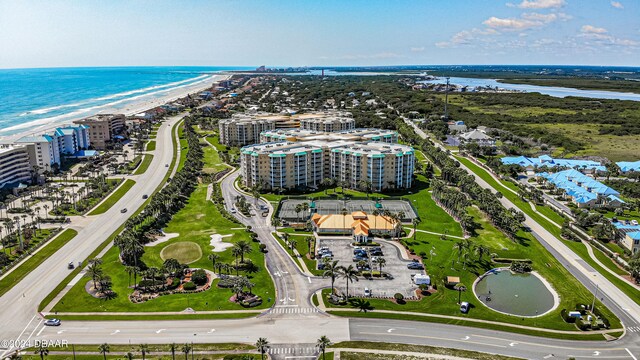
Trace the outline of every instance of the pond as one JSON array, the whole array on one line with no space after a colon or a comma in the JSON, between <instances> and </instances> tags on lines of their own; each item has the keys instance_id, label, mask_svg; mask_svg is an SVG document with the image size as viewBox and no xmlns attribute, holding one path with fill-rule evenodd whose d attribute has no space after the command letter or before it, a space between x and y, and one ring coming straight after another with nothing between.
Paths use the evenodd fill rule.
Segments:
<instances>
[{"instance_id":1,"label":"pond","mask_svg":"<svg viewBox=\"0 0 640 360\"><path fill-rule=\"evenodd\" d=\"M511 315L530 317L539 316L544 314L554 309L558 304L558 296L541 276L536 273L518 274L513 273L507 268L494 269L481 276L474 284L474 292L477 298L485 305L493 310Z\"/></svg>"}]
</instances>

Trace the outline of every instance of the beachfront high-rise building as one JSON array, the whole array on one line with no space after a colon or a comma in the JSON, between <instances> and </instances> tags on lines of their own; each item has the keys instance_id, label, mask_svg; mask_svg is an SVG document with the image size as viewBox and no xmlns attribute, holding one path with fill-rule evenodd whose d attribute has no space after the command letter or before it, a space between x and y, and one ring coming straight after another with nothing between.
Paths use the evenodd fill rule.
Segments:
<instances>
[{"instance_id":1,"label":"beachfront high-rise building","mask_svg":"<svg viewBox=\"0 0 640 360\"><path fill-rule=\"evenodd\" d=\"M16 143L25 145L29 156L29 161L33 167L37 167L42 171L51 171L55 164L60 164L60 152L59 139L55 134L51 135L43 134L45 135L31 136L27 136L19 139Z\"/></svg>"},{"instance_id":2,"label":"beachfront high-rise building","mask_svg":"<svg viewBox=\"0 0 640 360\"><path fill-rule=\"evenodd\" d=\"M413 148L409 146L379 142L359 142L340 140L312 140L308 141L267 143L242 147L240 159L242 179L245 185L250 187L254 186L273 189L294 189L319 188L322 184L323 179L328 178L345 183L347 187L362 188L367 184L375 191L398 188L410 188L413 184L412 179L415 161Z\"/></svg>"},{"instance_id":3,"label":"beachfront high-rise building","mask_svg":"<svg viewBox=\"0 0 640 360\"><path fill-rule=\"evenodd\" d=\"M0 145L0 188L14 187L22 183L26 183L31 181L31 167L29 161L29 157L26 146L22 145Z\"/></svg>"},{"instance_id":4,"label":"beachfront high-rise building","mask_svg":"<svg viewBox=\"0 0 640 360\"><path fill-rule=\"evenodd\" d=\"M296 129L301 128L306 130L329 129L319 131L335 131L352 129L355 125L355 121L350 118L348 113L332 111L320 112L297 114L292 115L288 114L252 113L234 114L231 118L219 120L219 126L220 142L227 145L240 146L256 143L260 141L260 134L265 131L287 129Z\"/></svg>"},{"instance_id":5,"label":"beachfront high-rise building","mask_svg":"<svg viewBox=\"0 0 640 360\"><path fill-rule=\"evenodd\" d=\"M101 150L105 149L108 143L114 140L117 135L122 134L125 130L125 123L126 117L122 114L97 114L80 120L74 121L75 124L88 126L88 130L89 140L93 148Z\"/></svg>"}]
</instances>

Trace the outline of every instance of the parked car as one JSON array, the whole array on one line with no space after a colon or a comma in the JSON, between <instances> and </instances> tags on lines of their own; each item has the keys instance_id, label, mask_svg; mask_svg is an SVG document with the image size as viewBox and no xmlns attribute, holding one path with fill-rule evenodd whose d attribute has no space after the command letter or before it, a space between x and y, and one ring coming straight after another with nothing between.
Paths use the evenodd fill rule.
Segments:
<instances>
[{"instance_id":1,"label":"parked car","mask_svg":"<svg viewBox=\"0 0 640 360\"><path fill-rule=\"evenodd\" d=\"M462 302L460 305L460 311L465 314L468 313L470 306L471 305L467 302Z\"/></svg>"},{"instance_id":2,"label":"parked car","mask_svg":"<svg viewBox=\"0 0 640 360\"><path fill-rule=\"evenodd\" d=\"M123 208L122 210L121 208L121 213L126 213L127 212L127 208Z\"/></svg>"},{"instance_id":3,"label":"parked car","mask_svg":"<svg viewBox=\"0 0 640 360\"><path fill-rule=\"evenodd\" d=\"M74 263L72 262L71 261L68 265L68 269L74 269Z\"/></svg>"},{"instance_id":4,"label":"parked car","mask_svg":"<svg viewBox=\"0 0 640 360\"><path fill-rule=\"evenodd\" d=\"M59 326L61 325L61 321L58 319L49 319L44 322L45 327L46 326Z\"/></svg>"},{"instance_id":5,"label":"parked car","mask_svg":"<svg viewBox=\"0 0 640 360\"><path fill-rule=\"evenodd\" d=\"M413 270L423 270L424 268L423 264L422 264L418 262L410 262L412 263L407 264L407 268Z\"/></svg>"}]
</instances>

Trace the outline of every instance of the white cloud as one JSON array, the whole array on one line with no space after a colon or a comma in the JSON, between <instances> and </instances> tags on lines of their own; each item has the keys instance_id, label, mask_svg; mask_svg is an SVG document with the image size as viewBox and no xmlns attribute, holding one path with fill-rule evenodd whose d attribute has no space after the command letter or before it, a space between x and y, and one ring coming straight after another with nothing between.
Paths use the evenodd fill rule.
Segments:
<instances>
[{"instance_id":1,"label":"white cloud","mask_svg":"<svg viewBox=\"0 0 640 360\"><path fill-rule=\"evenodd\" d=\"M635 47L640 45L638 41L630 39L624 39L618 38L609 34L607 29L593 26L591 25L585 25L581 27L578 37L586 39L586 45L614 46L631 47Z\"/></svg>"},{"instance_id":2,"label":"white cloud","mask_svg":"<svg viewBox=\"0 0 640 360\"><path fill-rule=\"evenodd\" d=\"M558 20L565 21L569 20L573 17L564 13L557 13L543 14L533 12L535 13L524 13L520 16L524 19L535 21L539 21L544 23L548 23L553 22Z\"/></svg>"},{"instance_id":3,"label":"white cloud","mask_svg":"<svg viewBox=\"0 0 640 360\"><path fill-rule=\"evenodd\" d=\"M611 6L613 6L613 7L618 9L622 9L624 8L623 4L617 1L611 1Z\"/></svg>"},{"instance_id":4,"label":"white cloud","mask_svg":"<svg viewBox=\"0 0 640 360\"><path fill-rule=\"evenodd\" d=\"M538 21L534 21L526 19L508 18L503 18L491 17L482 23L490 28L506 30L508 31L519 30L542 26L542 22Z\"/></svg>"},{"instance_id":5,"label":"white cloud","mask_svg":"<svg viewBox=\"0 0 640 360\"><path fill-rule=\"evenodd\" d=\"M444 42L440 42L436 43L436 46L442 48L447 47L451 47L459 45L469 45L475 42L482 41L481 37L485 35L495 35L500 33L492 28L486 29L482 29L474 28L470 30L464 30L459 32L453 36L450 41Z\"/></svg>"},{"instance_id":6,"label":"white cloud","mask_svg":"<svg viewBox=\"0 0 640 360\"><path fill-rule=\"evenodd\" d=\"M411 47L410 50L412 52L421 52L425 50L425 47Z\"/></svg>"},{"instance_id":7,"label":"white cloud","mask_svg":"<svg viewBox=\"0 0 640 360\"><path fill-rule=\"evenodd\" d=\"M583 33L594 34L604 34L608 32L605 28L596 27L591 25L586 25L582 26L580 31Z\"/></svg>"},{"instance_id":8,"label":"white cloud","mask_svg":"<svg viewBox=\"0 0 640 360\"><path fill-rule=\"evenodd\" d=\"M565 0L523 0L520 4L507 3L507 6L512 7L516 7L526 9L537 9L560 8L566 4Z\"/></svg>"}]
</instances>

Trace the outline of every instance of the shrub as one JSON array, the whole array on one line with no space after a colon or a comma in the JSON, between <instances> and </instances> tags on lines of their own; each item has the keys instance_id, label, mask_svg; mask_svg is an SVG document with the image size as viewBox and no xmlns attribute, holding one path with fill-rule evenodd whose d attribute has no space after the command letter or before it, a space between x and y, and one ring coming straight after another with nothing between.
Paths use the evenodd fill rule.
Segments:
<instances>
[{"instance_id":1,"label":"shrub","mask_svg":"<svg viewBox=\"0 0 640 360\"><path fill-rule=\"evenodd\" d=\"M191 277L191 281L196 284L196 285L201 286L207 283L207 276L206 272L202 269L198 269L193 272Z\"/></svg>"},{"instance_id":2,"label":"shrub","mask_svg":"<svg viewBox=\"0 0 640 360\"><path fill-rule=\"evenodd\" d=\"M394 298L396 302L396 303L400 304L404 304L405 303L404 299L404 295L400 293L396 293L394 294Z\"/></svg>"},{"instance_id":3,"label":"shrub","mask_svg":"<svg viewBox=\"0 0 640 360\"><path fill-rule=\"evenodd\" d=\"M183 288L186 292L187 291L195 290L197 286L196 285L196 284L192 282L188 282L183 284Z\"/></svg>"}]
</instances>

